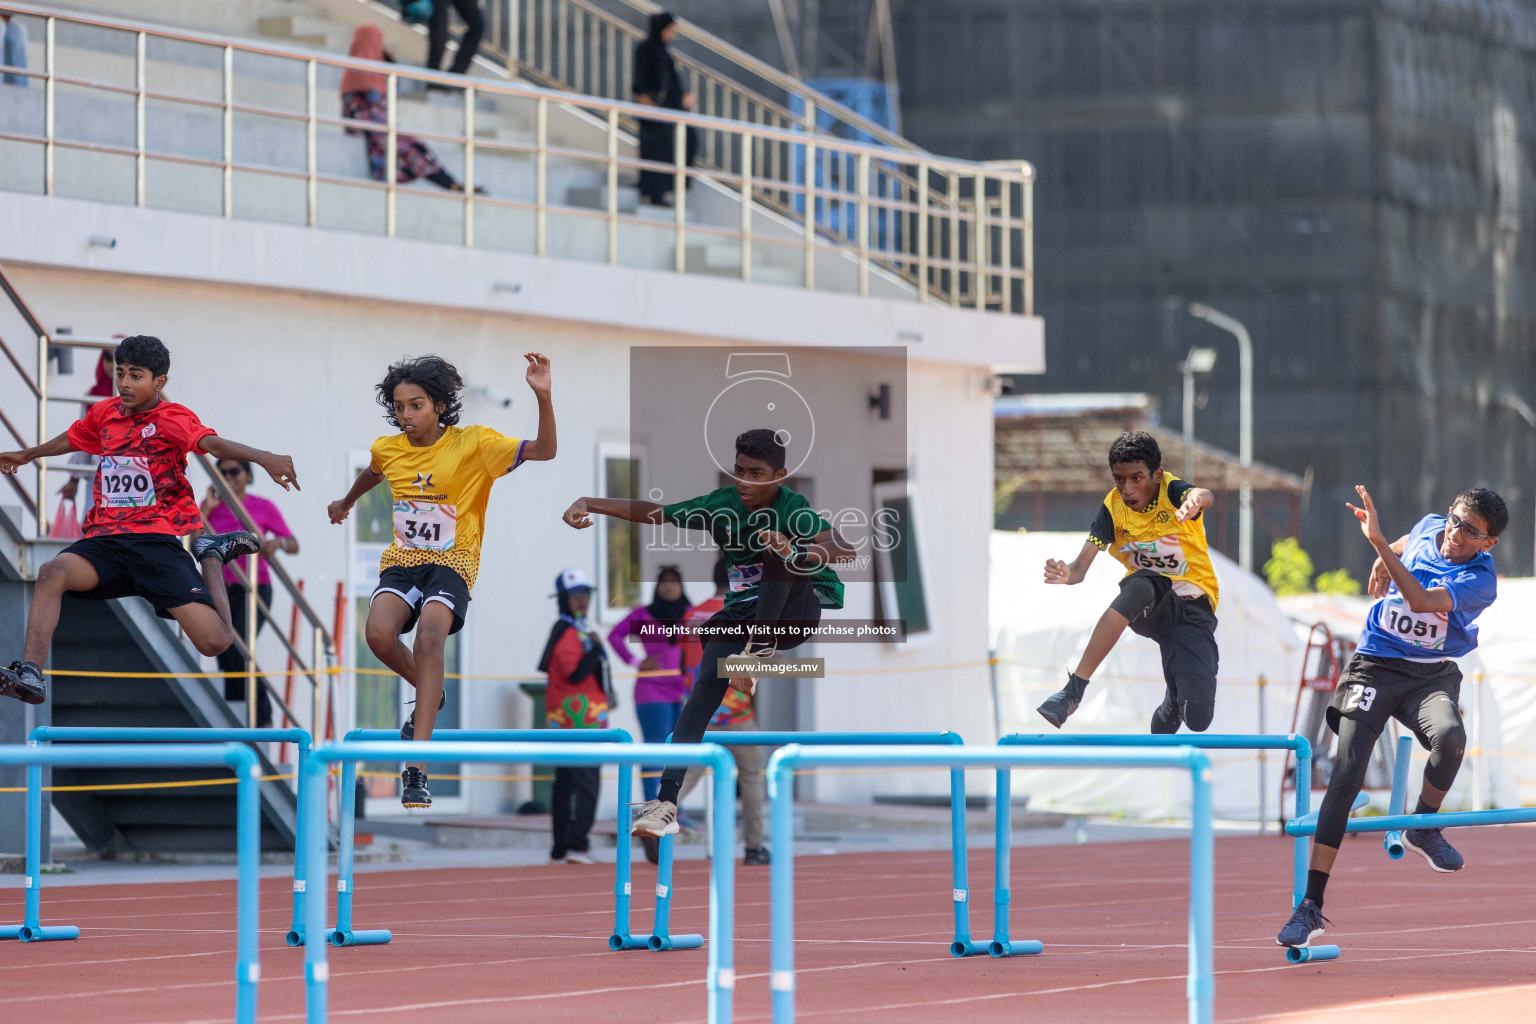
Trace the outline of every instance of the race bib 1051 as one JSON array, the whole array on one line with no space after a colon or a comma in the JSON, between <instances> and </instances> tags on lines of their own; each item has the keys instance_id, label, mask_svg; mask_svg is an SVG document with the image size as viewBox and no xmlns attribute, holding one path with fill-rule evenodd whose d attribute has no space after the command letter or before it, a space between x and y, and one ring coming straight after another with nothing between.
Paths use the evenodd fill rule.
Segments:
<instances>
[{"instance_id":1,"label":"race bib 1051","mask_svg":"<svg viewBox=\"0 0 1536 1024\"><path fill-rule=\"evenodd\" d=\"M99 489L102 502L110 508L143 508L155 504L155 491L153 477L146 458L124 456L103 456L99 464Z\"/></svg>"},{"instance_id":2,"label":"race bib 1051","mask_svg":"<svg viewBox=\"0 0 1536 1024\"><path fill-rule=\"evenodd\" d=\"M406 500L400 500L393 503L393 524L396 544L401 548L440 551L451 551L455 546L456 506L449 504L437 504Z\"/></svg>"},{"instance_id":3,"label":"race bib 1051","mask_svg":"<svg viewBox=\"0 0 1536 1024\"><path fill-rule=\"evenodd\" d=\"M1381 629L1416 647L1432 650L1442 650L1446 643L1448 627L1448 613L1420 613L1410 610L1399 594L1394 594L1384 599L1379 621Z\"/></svg>"}]
</instances>

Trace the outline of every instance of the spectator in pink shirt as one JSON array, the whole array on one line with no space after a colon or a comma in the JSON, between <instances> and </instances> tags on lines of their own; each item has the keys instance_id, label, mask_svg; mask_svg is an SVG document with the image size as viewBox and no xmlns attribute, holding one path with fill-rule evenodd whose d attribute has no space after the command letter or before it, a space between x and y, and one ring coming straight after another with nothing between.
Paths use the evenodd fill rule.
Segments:
<instances>
[{"instance_id":1,"label":"spectator in pink shirt","mask_svg":"<svg viewBox=\"0 0 1536 1024\"><path fill-rule=\"evenodd\" d=\"M682 578L677 566L664 566L659 569L653 600L650 604L636 608L609 633L608 642L620 659L643 672L664 671L672 674L642 676L635 681L634 696L636 712L645 742L664 743L673 728L691 686L691 679L679 671L680 639L676 632L661 636L667 626L677 627L691 606L684 595ZM642 782L647 801L653 799L659 783L659 767L644 767L642 771ZM645 653L644 659L637 658L629 645L632 640L639 641Z\"/></svg>"},{"instance_id":2,"label":"spectator in pink shirt","mask_svg":"<svg viewBox=\"0 0 1536 1024\"><path fill-rule=\"evenodd\" d=\"M272 592L270 569L266 560L278 549L289 555L298 553L299 545L276 505L268 499L248 493L247 489L253 478L251 464L222 459L216 466L226 484L254 522L255 532L263 542L258 568L258 634L267 622L266 608L271 608ZM219 500L215 488L210 487L201 510L210 532L217 533L243 529L235 512ZM225 566L224 575L233 626L243 643L246 635L247 589L239 583L232 567ZM274 725L267 681L263 676L258 685L257 725L264 728ZM246 659L234 644L217 658L220 672L246 672ZM229 702L246 699L246 684L244 678L225 678L225 697Z\"/></svg>"}]
</instances>

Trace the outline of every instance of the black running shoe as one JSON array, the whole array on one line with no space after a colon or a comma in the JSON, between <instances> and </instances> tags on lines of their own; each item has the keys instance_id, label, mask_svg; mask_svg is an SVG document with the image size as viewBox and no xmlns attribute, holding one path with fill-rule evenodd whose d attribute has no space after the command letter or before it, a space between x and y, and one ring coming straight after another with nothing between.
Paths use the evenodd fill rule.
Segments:
<instances>
[{"instance_id":1,"label":"black running shoe","mask_svg":"<svg viewBox=\"0 0 1536 1024\"><path fill-rule=\"evenodd\" d=\"M1464 858L1443 838L1443 830L1439 828L1405 830L1402 834L1404 846L1423 857L1436 872L1448 873L1460 870L1464 865Z\"/></svg>"},{"instance_id":2,"label":"black running shoe","mask_svg":"<svg viewBox=\"0 0 1536 1024\"><path fill-rule=\"evenodd\" d=\"M1317 905L1309 899L1304 899L1297 907L1287 924L1279 933L1276 940L1279 945L1294 948L1306 948L1312 940L1322 936L1325 930L1324 924L1327 920L1321 913Z\"/></svg>"},{"instance_id":3,"label":"black running shoe","mask_svg":"<svg viewBox=\"0 0 1536 1024\"><path fill-rule=\"evenodd\" d=\"M746 848L743 863L747 866L765 866L771 864L771 856L767 848Z\"/></svg>"},{"instance_id":4,"label":"black running shoe","mask_svg":"<svg viewBox=\"0 0 1536 1024\"><path fill-rule=\"evenodd\" d=\"M191 542L191 552L194 558L200 562L209 557L217 557L223 565L227 565L236 558L260 553L261 543L254 534L242 529L221 534L204 535L193 538Z\"/></svg>"},{"instance_id":5,"label":"black running shoe","mask_svg":"<svg viewBox=\"0 0 1536 1024\"><path fill-rule=\"evenodd\" d=\"M12 697L27 704L38 705L44 704L47 699L47 685L38 665L31 662L13 662L8 668L0 668L0 696Z\"/></svg>"},{"instance_id":6,"label":"black running shoe","mask_svg":"<svg viewBox=\"0 0 1536 1024\"><path fill-rule=\"evenodd\" d=\"M1061 728L1072 713L1078 708L1089 680L1082 679L1073 674L1069 674L1069 681L1064 688L1051 696L1037 708L1038 713L1057 729Z\"/></svg>"},{"instance_id":7,"label":"black running shoe","mask_svg":"<svg viewBox=\"0 0 1536 1024\"><path fill-rule=\"evenodd\" d=\"M402 780L401 803L404 808L429 808L431 804L431 797L428 787L428 777L422 769L407 766L402 772Z\"/></svg>"},{"instance_id":8,"label":"black running shoe","mask_svg":"<svg viewBox=\"0 0 1536 1024\"><path fill-rule=\"evenodd\" d=\"M401 729L400 735L403 740L409 742L415 739L414 734L415 726L414 707ZM446 691L440 696L439 712L446 706Z\"/></svg>"}]
</instances>

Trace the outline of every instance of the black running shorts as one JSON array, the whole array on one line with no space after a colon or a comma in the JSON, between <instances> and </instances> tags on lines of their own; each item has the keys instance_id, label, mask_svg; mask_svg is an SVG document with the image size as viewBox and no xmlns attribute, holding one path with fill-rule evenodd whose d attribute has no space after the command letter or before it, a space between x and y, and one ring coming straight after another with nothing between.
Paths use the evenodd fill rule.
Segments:
<instances>
[{"instance_id":1,"label":"black running shorts","mask_svg":"<svg viewBox=\"0 0 1536 1024\"><path fill-rule=\"evenodd\" d=\"M410 567L391 566L381 572L379 582L370 599L370 606L381 594L388 593L397 596L410 607L410 616L400 631L402 635L411 632L415 627L426 604L439 602L447 606L454 616L450 636L462 630L470 598L469 588L463 577L447 566L429 563Z\"/></svg>"},{"instance_id":2,"label":"black running shorts","mask_svg":"<svg viewBox=\"0 0 1536 1024\"><path fill-rule=\"evenodd\" d=\"M177 537L164 534L115 534L78 540L63 552L84 558L94 567L99 579L98 587L90 591L73 593L76 598L88 600L107 600L139 595L149 601L160 618L172 618L171 609L191 604L214 606L198 564Z\"/></svg>"},{"instance_id":3,"label":"black running shorts","mask_svg":"<svg viewBox=\"0 0 1536 1024\"><path fill-rule=\"evenodd\" d=\"M1365 726L1379 737L1392 717L1417 734L1420 707L1427 702L1445 696L1458 705L1462 676L1455 662L1448 660L1429 663L1357 654L1347 662L1326 714L1328 725L1337 733L1340 719L1347 717Z\"/></svg>"}]
</instances>

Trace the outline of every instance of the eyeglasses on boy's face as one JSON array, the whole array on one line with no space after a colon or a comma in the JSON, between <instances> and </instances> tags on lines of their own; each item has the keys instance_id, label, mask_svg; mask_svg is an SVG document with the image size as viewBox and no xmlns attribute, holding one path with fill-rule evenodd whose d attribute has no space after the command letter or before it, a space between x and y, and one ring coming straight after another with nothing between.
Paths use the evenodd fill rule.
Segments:
<instances>
[{"instance_id":1,"label":"eyeglasses on boy's face","mask_svg":"<svg viewBox=\"0 0 1536 1024\"><path fill-rule=\"evenodd\" d=\"M1447 519L1449 528L1474 541L1487 539L1489 535L1470 525L1452 511L1448 513Z\"/></svg>"},{"instance_id":2,"label":"eyeglasses on boy's face","mask_svg":"<svg viewBox=\"0 0 1536 1024\"><path fill-rule=\"evenodd\" d=\"M237 466L231 467L220 467L219 472L225 478L231 480L238 479L244 472L243 467Z\"/></svg>"}]
</instances>

